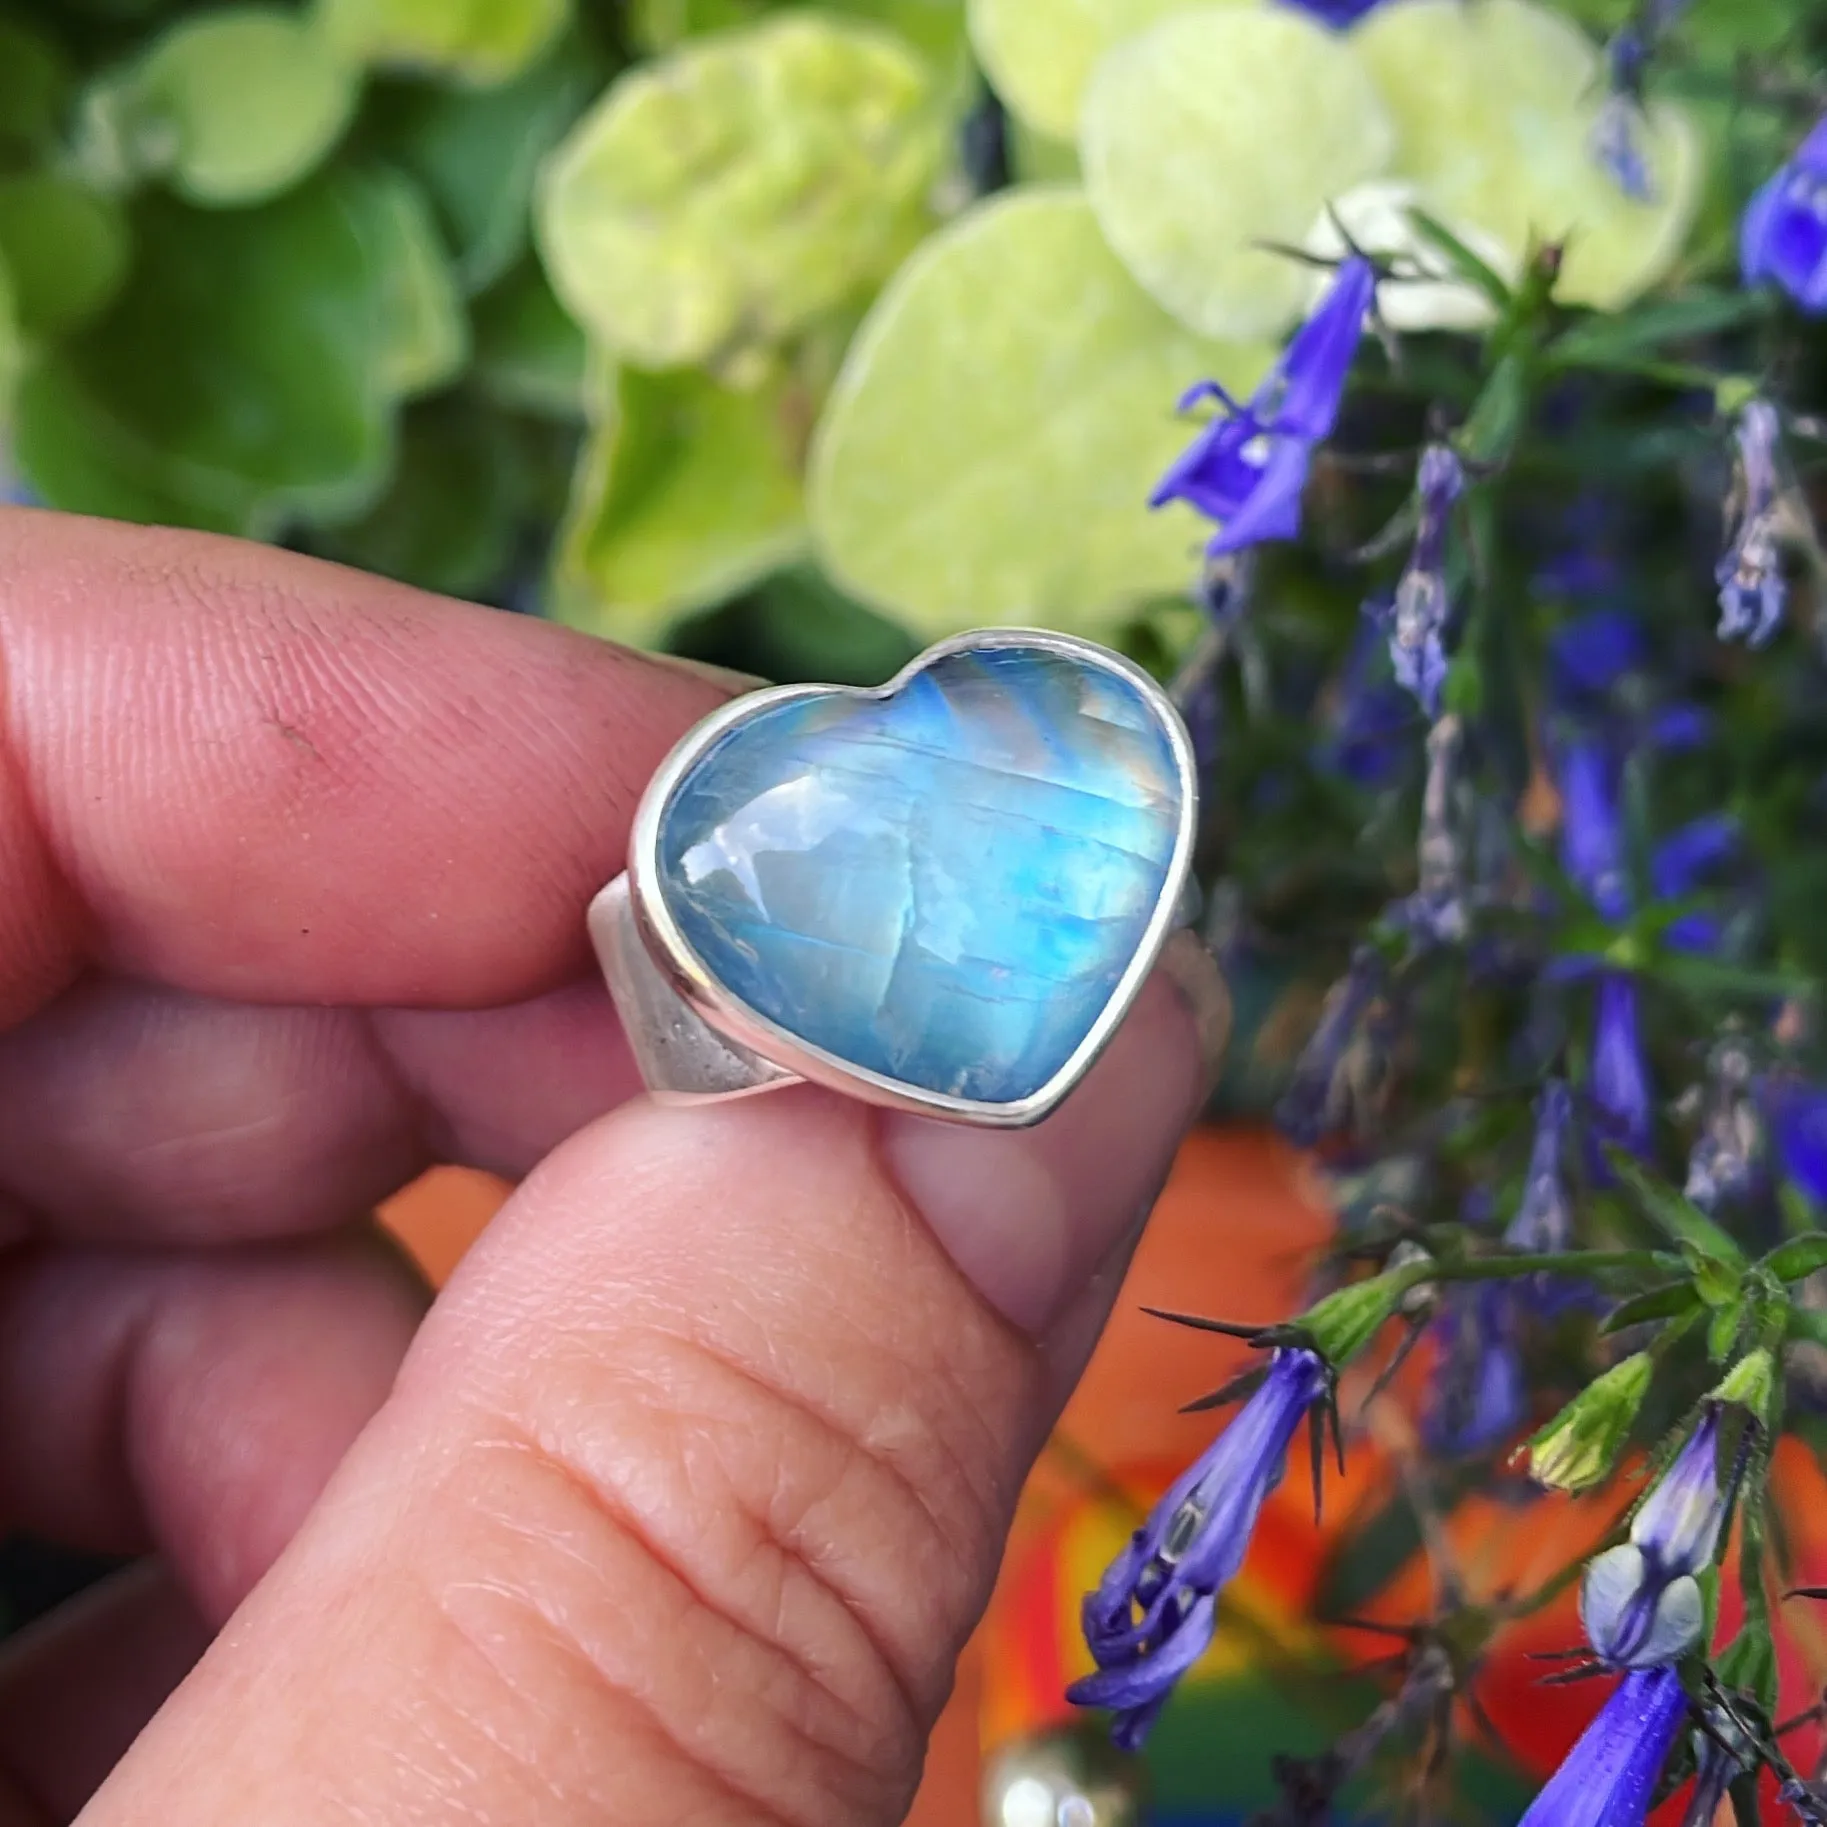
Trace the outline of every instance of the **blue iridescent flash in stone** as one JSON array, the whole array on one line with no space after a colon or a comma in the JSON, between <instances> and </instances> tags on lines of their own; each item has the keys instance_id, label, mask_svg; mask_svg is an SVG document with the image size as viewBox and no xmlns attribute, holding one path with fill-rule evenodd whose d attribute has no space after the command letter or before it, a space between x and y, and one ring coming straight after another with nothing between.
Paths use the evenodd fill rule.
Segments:
<instances>
[{"instance_id":1,"label":"blue iridescent flash in stone","mask_svg":"<svg viewBox=\"0 0 1827 1827\"><path fill-rule=\"evenodd\" d=\"M1017 1104L1043 1089L1070 1059L1108 1006L1160 903L1175 854L1182 810L1179 768L1160 715L1135 683L1084 658L1027 645L980 648L939 657L888 700L832 694L766 707L714 740L678 783L665 808L657 851L661 892L680 934L711 975L750 1008L801 1040L845 1061L922 1090L989 1104Z\"/></svg>"}]
</instances>

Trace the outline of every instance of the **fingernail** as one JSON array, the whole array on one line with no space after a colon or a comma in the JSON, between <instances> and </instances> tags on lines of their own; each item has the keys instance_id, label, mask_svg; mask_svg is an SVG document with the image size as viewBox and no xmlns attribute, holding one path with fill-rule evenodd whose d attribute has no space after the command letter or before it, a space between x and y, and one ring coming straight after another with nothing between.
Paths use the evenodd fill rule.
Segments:
<instances>
[{"instance_id":1,"label":"fingernail","mask_svg":"<svg viewBox=\"0 0 1827 1827\"><path fill-rule=\"evenodd\" d=\"M897 1114L884 1117L881 1146L887 1168L955 1261L990 1302L1021 1328L1042 1337L1120 1242L1140 1229L1181 1138L1203 1099L1207 1070L1193 1008L1168 972L1157 971L1097 1065L1053 1115L1029 1131L990 1131Z\"/></svg>"}]
</instances>

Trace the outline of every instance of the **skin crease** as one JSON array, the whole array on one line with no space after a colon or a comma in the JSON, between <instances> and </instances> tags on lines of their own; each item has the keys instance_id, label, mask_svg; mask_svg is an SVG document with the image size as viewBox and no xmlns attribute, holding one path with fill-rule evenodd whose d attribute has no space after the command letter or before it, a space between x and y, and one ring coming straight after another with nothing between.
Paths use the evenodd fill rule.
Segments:
<instances>
[{"instance_id":1,"label":"skin crease","mask_svg":"<svg viewBox=\"0 0 1827 1827\"><path fill-rule=\"evenodd\" d=\"M809 1087L692 1111L645 1100L585 952L583 907L617 869L641 783L725 685L523 619L463 607L282 553L199 536L0 510L0 1196L0 1516L83 1546L158 1557L0 1649L0 1827L85 1823L741 1823L863 1827L901 1818L959 1646L983 1605L1019 1482L1089 1349L1198 1089L1197 1044L1175 992L1153 982L1089 1080L1039 1129L994 1137L882 1114ZM528 1176L436 1306L370 1226L371 1205L438 1159Z\"/></svg>"}]
</instances>

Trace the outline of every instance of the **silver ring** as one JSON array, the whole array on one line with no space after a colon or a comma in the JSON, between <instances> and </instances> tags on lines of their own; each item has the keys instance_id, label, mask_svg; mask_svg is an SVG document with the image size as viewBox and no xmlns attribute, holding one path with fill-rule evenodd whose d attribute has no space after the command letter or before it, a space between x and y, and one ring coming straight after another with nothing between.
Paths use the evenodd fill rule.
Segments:
<instances>
[{"instance_id":1,"label":"silver ring","mask_svg":"<svg viewBox=\"0 0 1827 1827\"><path fill-rule=\"evenodd\" d=\"M788 685L735 699L691 730L656 773L636 811L627 870L599 893L588 912L591 936L646 1086L669 1102L730 1098L806 1081L876 1104L977 1125L1026 1126L1048 1115L1090 1069L1158 961L1173 969L1208 1027L1227 1013L1215 967L1190 927L1197 787L1192 745L1169 696L1137 666L1098 645L1055 633L1004 629L967 633L930 648L879 689Z\"/></svg>"}]
</instances>

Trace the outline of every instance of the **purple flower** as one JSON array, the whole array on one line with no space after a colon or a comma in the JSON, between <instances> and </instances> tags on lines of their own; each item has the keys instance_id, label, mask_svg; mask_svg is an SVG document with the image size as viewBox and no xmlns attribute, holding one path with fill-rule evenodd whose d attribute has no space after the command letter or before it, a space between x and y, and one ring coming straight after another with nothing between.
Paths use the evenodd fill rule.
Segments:
<instances>
[{"instance_id":1,"label":"purple flower","mask_svg":"<svg viewBox=\"0 0 1827 1827\"><path fill-rule=\"evenodd\" d=\"M1418 523L1412 551L1392 603L1374 611L1388 635L1395 678L1419 701L1430 717L1438 716L1447 669L1443 636L1451 607L1444 575L1445 546L1453 507L1465 488L1465 474L1459 459L1447 445L1435 443L1424 450L1417 475Z\"/></svg>"},{"instance_id":2,"label":"purple flower","mask_svg":"<svg viewBox=\"0 0 1827 1827\"><path fill-rule=\"evenodd\" d=\"M1621 610L1601 608L1560 625L1550 637L1549 656L1555 696L1562 701L1601 697L1623 677L1643 664L1647 645L1639 619Z\"/></svg>"},{"instance_id":3,"label":"purple flower","mask_svg":"<svg viewBox=\"0 0 1827 1827\"><path fill-rule=\"evenodd\" d=\"M1756 1161L1763 1133L1754 1097L1752 1061L1741 1039L1729 1033L1714 1046L1708 1058L1706 1107L1701 1127L1690 1150L1684 1196L1707 1212L1714 1212L1725 1202L1745 1197L1758 1182Z\"/></svg>"},{"instance_id":4,"label":"purple flower","mask_svg":"<svg viewBox=\"0 0 1827 1827\"><path fill-rule=\"evenodd\" d=\"M1422 1422L1423 1441L1433 1453L1456 1457L1480 1454L1508 1441L1522 1424L1526 1403L1523 1364L1514 1333L1516 1313L1512 1290L1495 1283L1475 1287L1449 1289L1434 1327L1442 1353Z\"/></svg>"},{"instance_id":5,"label":"purple flower","mask_svg":"<svg viewBox=\"0 0 1827 1827\"><path fill-rule=\"evenodd\" d=\"M1720 620L1717 631L1720 640L1744 639L1753 649L1768 643L1782 623L1787 591L1782 569L1781 541L1787 517L1776 464L1781 425L1775 409L1765 400L1753 398L1738 415L1736 475L1727 511L1731 527L1728 547L1716 566Z\"/></svg>"},{"instance_id":6,"label":"purple flower","mask_svg":"<svg viewBox=\"0 0 1827 1827\"><path fill-rule=\"evenodd\" d=\"M1656 193L1642 147L1644 89L1655 41L1685 8L1686 0L1650 0L1635 17L1611 38L1606 55L1608 92L1593 131L1592 148L1596 161L1611 175L1625 195L1639 202L1654 201Z\"/></svg>"},{"instance_id":7,"label":"purple flower","mask_svg":"<svg viewBox=\"0 0 1827 1827\"><path fill-rule=\"evenodd\" d=\"M1127 1751L1139 1746L1179 1679L1198 1661L1214 1635L1216 1595L1242 1564L1262 1503L1282 1478L1287 1449L1299 1422L1326 1393L1329 1375L1318 1354L1295 1346L1275 1350L1264 1380L1213 1445L1174 1483L1084 1603L1081 1624L1098 1671L1072 1684L1066 1696L1074 1705L1115 1708L1114 1741Z\"/></svg>"},{"instance_id":8,"label":"purple flower","mask_svg":"<svg viewBox=\"0 0 1827 1827\"><path fill-rule=\"evenodd\" d=\"M1628 974L1606 971L1598 974L1590 1088L1603 1131L1612 1139L1641 1157L1649 1151L1653 1124L1653 1097L1640 1032L1637 984Z\"/></svg>"},{"instance_id":9,"label":"purple flower","mask_svg":"<svg viewBox=\"0 0 1827 1827\"><path fill-rule=\"evenodd\" d=\"M1628 911L1629 898L1619 806L1620 784L1618 758L1610 744L1583 737L1567 743L1559 757L1558 782L1562 800L1561 856L1563 868L1605 918L1620 921Z\"/></svg>"},{"instance_id":10,"label":"purple flower","mask_svg":"<svg viewBox=\"0 0 1827 1827\"><path fill-rule=\"evenodd\" d=\"M1206 548L1214 557L1269 540L1292 539L1299 529L1302 497L1314 447L1331 433L1375 289L1375 272L1368 261L1355 256L1342 263L1329 290L1247 404L1239 402L1213 381L1198 382L1178 402L1181 412L1208 397L1222 409L1160 481L1149 499L1153 508L1180 499L1220 527Z\"/></svg>"},{"instance_id":11,"label":"purple flower","mask_svg":"<svg viewBox=\"0 0 1827 1827\"><path fill-rule=\"evenodd\" d=\"M1740 834L1739 822L1727 813L1705 815L1683 827L1657 845L1650 862L1651 883L1659 900L1677 900L1690 893L1703 877L1737 852ZM1664 938L1674 949L1692 953L1716 951L1720 942L1720 923L1709 914L1693 913L1680 917L1667 928Z\"/></svg>"},{"instance_id":12,"label":"purple flower","mask_svg":"<svg viewBox=\"0 0 1827 1827\"><path fill-rule=\"evenodd\" d=\"M1671 1662L1691 1648L1701 1633L1704 1607L1696 1576L1714 1561L1737 1482L1737 1466L1722 1487L1718 1472L1721 1409L1713 1404L1633 1518L1628 1541L1595 1557L1587 1566L1580 1597L1581 1618L1590 1644L1603 1662L1615 1667L1642 1668Z\"/></svg>"},{"instance_id":13,"label":"purple flower","mask_svg":"<svg viewBox=\"0 0 1827 1827\"><path fill-rule=\"evenodd\" d=\"M1463 861L1453 815L1458 759L1464 731L1459 717L1451 714L1436 722L1427 739L1427 767L1417 845L1417 890L1396 909L1396 917L1422 944L1453 944L1464 940L1468 927Z\"/></svg>"},{"instance_id":14,"label":"purple flower","mask_svg":"<svg viewBox=\"0 0 1827 1827\"><path fill-rule=\"evenodd\" d=\"M1547 1255L1567 1249L1572 1229L1571 1209L1562 1172L1564 1144L1573 1113L1572 1095L1564 1082L1555 1078L1545 1085L1536 1103L1534 1136L1522 1197L1515 1215L1504 1234L1504 1241L1516 1252Z\"/></svg>"},{"instance_id":15,"label":"purple flower","mask_svg":"<svg viewBox=\"0 0 1827 1827\"><path fill-rule=\"evenodd\" d=\"M1683 1827L1711 1827L1731 1785L1757 1768L1757 1755L1734 1717L1722 1709L1708 1709L1710 1731L1695 1732L1693 1742L1696 1768L1692 1793L1683 1820Z\"/></svg>"},{"instance_id":16,"label":"purple flower","mask_svg":"<svg viewBox=\"0 0 1827 1827\"><path fill-rule=\"evenodd\" d=\"M1678 1673L1670 1667L1628 1673L1522 1817L1521 1827L1642 1827L1669 1754L1686 1715L1689 1704Z\"/></svg>"},{"instance_id":17,"label":"purple flower","mask_svg":"<svg viewBox=\"0 0 1827 1827\"><path fill-rule=\"evenodd\" d=\"M1383 645L1376 629L1367 622L1361 624L1338 680L1330 718L1331 734L1323 753L1327 763L1358 785L1369 789L1387 785L1400 772L1409 750L1409 733L1417 721L1411 697L1389 677L1384 665Z\"/></svg>"},{"instance_id":18,"label":"purple flower","mask_svg":"<svg viewBox=\"0 0 1827 1827\"><path fill-rule=\"evenodd\" d=\"M1637 1156L1648 1154L1653 1126L1653 1097L1639 1029L1638 992L1633 977L1607 971L1599 976L1590 1084L1601 1127L1614 1140Z\"/></svg>"},{"instance_id":19,"label":"purple flower","mask_svg":"<svg viewBox=\"0 0 1827 1827\"><path fill-rule=\"evenodd\" d=\"M1343 29L1351 25L1375 8L1382 0L1284 0L1284 4L1290 5L1337 29Z\"/></svg>"},{"instance_id":20,"label":"purple flower","mask_svg":"<svg viewBox=\"0 0 1827 1827\"><path fill-rule=\"evenodd\" d=\"M1640 104L1631 96L1614 92L1605 98L1592 131L1591 148L1596 163L1610 176L1624 195L1639 202L1653 202L1655 193L1641 141L1643 118Z\"/></svg>"},{"instance_id":21,"label":"purple flower","mask_svg":"<svg viewBox=\"0 0 1827 1827\"><path fill-rule=\"evenodd\" d=\"M1775 1147L1787 1177L1816 1203L1827 1204L1827 1090L1817 1086L1785 1085L1768 1093Z\"/></svg>"},{"instance_id":22,"label":"purple flower","mask_svg":"<svg viewBox=\"0 0 1827 1827\"><path fill-rule=\"evenodd\" d=\"M1655 192L1642 146L1644 80L1651 54L1647 35L1641 24L1633 20L1614 35L1606 51L1607 91L1590 139L1593 156L1626 196L1640 202L1653 201Z\"/></svg>"},{"instance_id":23,"label":"purple flower","mask_svg":"<svg viewBox=\"0 0 1827 1827\"><path fill-rule=\"evenodd\" d=\"M1355 953L1348 973L1330 989L1314 1032L1295 1064L1290 1083L1276 1110L1276 1120L1285 1133L1301 1146L1310 1146L1342 1125L1352 1105L1357 1051L1364 1040L1365 1019L1383 986L1383 965L1379 952L1365 945Z\"/></svg>"},{"instance_id":24,"label":"purple flower","mask_svg":"<svg viewBox=\"0 0 1827 1827\"><path fill-rule=\"evenodd\" d=\"M1787 164L1780 168L1754 196L1741 223L1740 242L1742 272L1747 283L1773 278L1809 314L1827 312L1827 118L1817 124Z\"/></svg>"}]
</instances>

